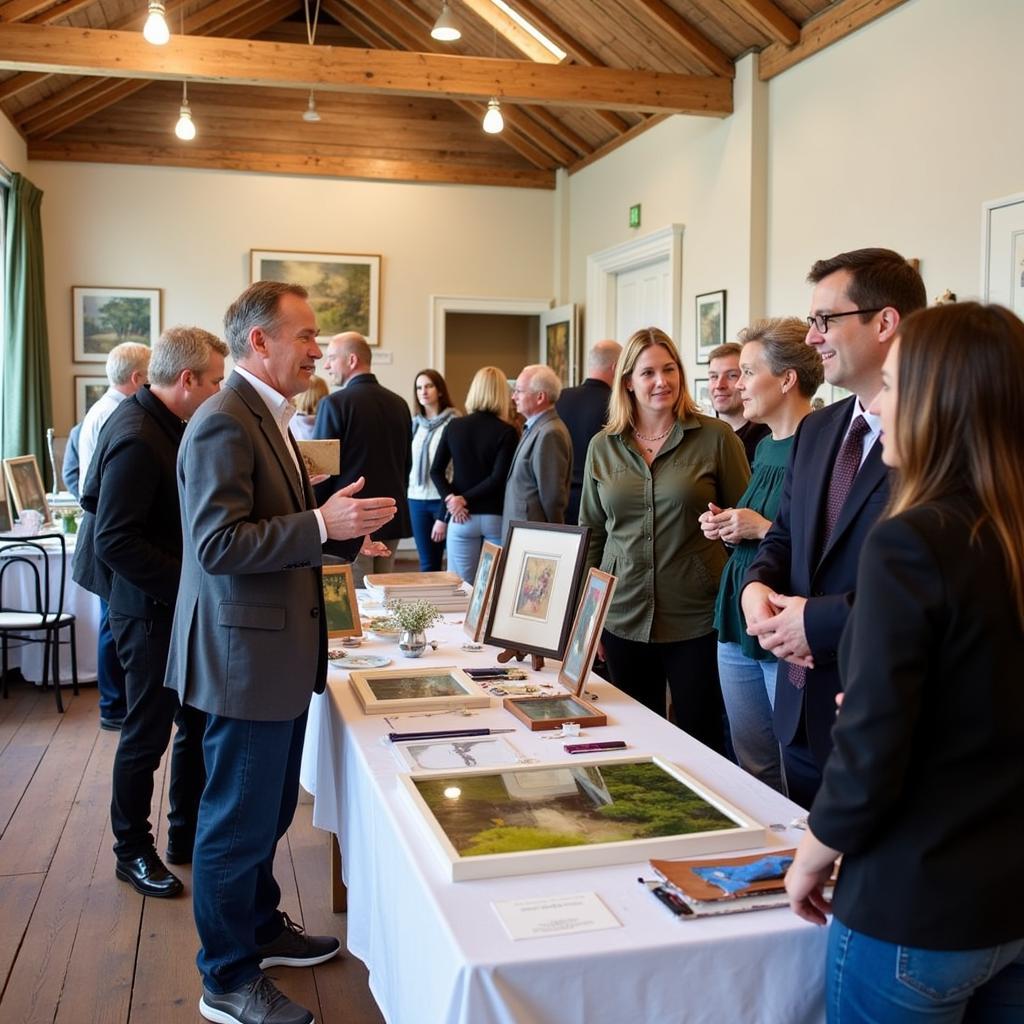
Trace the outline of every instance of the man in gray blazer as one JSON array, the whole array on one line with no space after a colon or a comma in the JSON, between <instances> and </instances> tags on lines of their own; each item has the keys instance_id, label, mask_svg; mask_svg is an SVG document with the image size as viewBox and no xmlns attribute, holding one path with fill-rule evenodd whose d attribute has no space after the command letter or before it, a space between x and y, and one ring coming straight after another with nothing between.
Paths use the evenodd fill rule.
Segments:
<instances>
[{"instance_id":1,"label":"man in gray blazer","mask_svg":"<svg viewBox=\"0 0 1024 1024\"><path fill-rule=\"evenodd\" d=\"M234 302L225 315L225 333L236 368L220 392L206 402L188 424L179 450L178 477L183 533L181 580L173 623L166 681L184 703L208 713L204 747L207 781L200 806L193 860L193 906L201 947L197 962L204 979L200 1013L209 1020L250 1024L308 1024L313 1016L279 992L262 970L269 965L308 966L333 958L341 945L336 938L308 936L277 908L281 893L272 873L276 845L290 825L297 801L299 767L309 700L324 688L327 663L325 616L320 571L325 540L351 540L348 555L357 553L361 538L386 524L396 514L393 498L354 499L363 482L358 480L316 508L311 486L287 425L293 411L289 398L308 388L319 353L315 315L301 286L257 281Z\"/></svg>"},{"instance_id":2,"label":"man in gray blazer","mask_svg":"<svg viewBox=\"0 0 1024 1024\"><path fill-rule=\"evenodd\" d=\"M563 524L568 503L572 469L572 443L568 430L555 409L561 390L561 383L556 373L547 365L528 365L521 371L513 391L513 401L526 423L507 478L503 510L503 535L507 533L509 522L522 520Z\"/></svg>"}]
</instances>

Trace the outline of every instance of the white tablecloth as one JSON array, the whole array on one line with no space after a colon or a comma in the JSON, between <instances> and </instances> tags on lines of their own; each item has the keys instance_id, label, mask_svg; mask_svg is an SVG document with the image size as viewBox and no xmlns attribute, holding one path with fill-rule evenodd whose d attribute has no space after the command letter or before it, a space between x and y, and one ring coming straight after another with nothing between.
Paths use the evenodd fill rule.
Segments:
<instances>
[{"instance_id":1,"label":"white tablecloth","mask_svg":"<svg viewBox=\"0 0 1024 1024\"><path fill-rule=\"evenodd\" d=\"M81 588L71 579L70 573L77 534L66 536L68 570L65 586L63 610L76 616L75 632L79 682L95 681L97 677L97 641L100 613L99 598ZM11 644L9 659L10 668L19 667L25 679L40 683L43 677L43 645L34 643L21 646ZM32 574L22 567L12 567L12 576L5 598L10 607L35 608L34 583ZM60 549L57 541L43 541L49 551L47 568L54 599L59 585L59 569ZM72 678L69 646L62 642L60 653L61 682L69 686ZM63 631L62 640L67 640L67 632Z\"/></svg>"},{"instance_id":2,"label":"white tablecloth","mask_svg":"<svg viewBox=\"0 0 1024 1024\"><path fill-rule=\"evenodd\" d=\"M396 781L400 768L384 737L389 728L381 716L364 716L344 672L332 670L328 691L311 703L302 771L303 786L314 794L314 824L339 836L348 895L348 949L368 965L370 987L389 1024L671 1024L802 1024L824 1020L824 933L782 909L693 921L676 919L636 882L653 874L647 863L452 883ZM801 809L594 676L591 687L610 724L588 732L587 739L626 739L631 753L658 755L680 766L763 823L789 823ZM492 901L563 895L595 891L624 926L617 929L518 941L510 940L491 905ZM399 657L396 644L368 641L360 651L392 655L398 665L494 664L495 649L469 655L461 651L461 627L449 625L430 631L442 646L416 663ZM401 730L467 726L516 727L517 720L497 706L470 719L439 717L401 720ZM562 753L561 742L519 726L508 738L528 757L581 762ZM789 829L778 841L795 846L801 833ZM547 665L541 678L553 680L558 666Z\"/></svg>"}]
</instances>

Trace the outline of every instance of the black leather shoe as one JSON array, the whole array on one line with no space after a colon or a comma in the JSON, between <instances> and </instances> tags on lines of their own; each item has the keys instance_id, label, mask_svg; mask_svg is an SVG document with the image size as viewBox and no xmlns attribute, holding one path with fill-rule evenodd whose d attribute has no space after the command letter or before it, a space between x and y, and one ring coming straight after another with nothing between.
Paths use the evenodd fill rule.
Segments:
<instances>
[{"instance_id":1,"label":"black leather shoe","mask_svg":"<svg viewBox=\"0 0 1024 1024\"><path fill-rule=\"evenodd\" d=\"M261 970L274 966L304 967L317 965L334 957L340 951L340 941L335 937L306 935L302 927L292 921L287 914L282 914L284 926L280 934L273 940L260 946L257 951Z\"/></svg>"},{"instance_id":2,"label":"black leather shoe","mask_svg":"<svg viewBox=\"0 0 1024 1024\"><path fill-rule=\"evenodd\" d=\"M127 882L141 895L161 898L177 896L183 889L183 884L175 875L169 872L155 851L151 851L141 856L127 861L118 861L115 868L115 873L118 878Z\"/></svg>"},{"instance_id":3,"label":"black leather shoe","mask_svg":"<svg viewBox=\"0 0 1024 1024\"><path fill-rule=\"evenodd\" d=\"M222 1024L314 1024L314 1018L311 1013L289 999L277 989L273 982L261 973L249 982L234 990L221 994L212 993L204 986L203 995L199 1003L199 1011L204 1019Z\"/></svg>"}]
</instances>

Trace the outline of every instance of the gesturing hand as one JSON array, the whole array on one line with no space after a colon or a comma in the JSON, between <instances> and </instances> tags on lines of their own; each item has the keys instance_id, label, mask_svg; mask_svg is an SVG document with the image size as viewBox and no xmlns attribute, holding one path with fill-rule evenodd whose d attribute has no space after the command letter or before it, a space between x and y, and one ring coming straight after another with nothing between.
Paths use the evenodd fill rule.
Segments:
<instances>
[{"instance_id":1,"label":"gesturing hand","mask_svg":"<svg viewBox=\"0 0 1024 1024\"><path fill-rule=\"evenodd\" d=\"M358 480L334 493L320 508L329 539L344 540L371 534L389 522L397 513L396 501L390 497L380 497L361 499L351 497L361 490L366 480L361 476Z\"/></svg>"}]
</instances>

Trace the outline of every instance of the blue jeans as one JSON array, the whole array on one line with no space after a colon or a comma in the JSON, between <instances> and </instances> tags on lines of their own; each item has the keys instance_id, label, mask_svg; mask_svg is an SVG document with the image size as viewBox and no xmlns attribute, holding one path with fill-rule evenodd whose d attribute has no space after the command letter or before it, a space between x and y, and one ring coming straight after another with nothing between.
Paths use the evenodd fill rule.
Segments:
<instances>
[{"instance_id":1,"label":"blue jeans","mask_svg":"<svg viewBox=\"0 0 1024 1024\"><path fill-rule=\"evenodd\" d=\"M447 537L448 566L450 571L456 572L462 579L472 584L475 578L483 540L499 545L502 543L502 515L474 514L464 523L449 522Z\"/></svg>"},{"instance_id":2,"label":"blue jeans","mask_svg":"<svg viewBox=\"0 0 1024 1024\"><path fill-rule=\"evenodd\" d=\"M829 932L826 967L827 1020L831 1024L958 1024L965 1019L973 1024L1019 1024L1024 1018L1024 939L989 948L957 951L930 950L898 945L868 937L833 919Z\"/></svg>"},{"instance_id":3,"label":"blue jeans","mask_svg":"<svg viewBox=\"0 0 1024 1024\"><path fill-rule=\"evenodd\" d=\"M116 721L123 720L127 712L127 704L125 674L118 657L115 640L109 624L109 609L107 603L100 599L100 616L97 639L97 686L99 693L99 713L101 718Z\"/></svg>"},{"instance_id":4,"label":"blue jeans","mask_svg":"<svg viewBox=\"0 0 1024 1024\"><path fill-rule=\"evenodd\" d=\"M445 507L440 499L431 500L409 499L408 503L409 507L412 527L420 563L420 572L440 571L442 567L442 560L445 550L445 542L436 542L431 539L431 534L435 521L444 519Z\"/></svg>"},{"instance_id":5,"label":"blue jeans","mask_svg":"<svg viewBox=\"0 0 1024 1024\"><path fill-rule=\"evenodd\" d=\"M276 847L292 821L298 797L299 773L307 713L292 721L251 721L209 715L203 743L207 780L200 804L193 860L193 910L201 947L196 961L207 988L216 993L231 991L260 974L258 947L274 939L284 927L278 907L281 893L272 873Z\"/></svg>"},{"instance_id":6,"label":"blue jeans","mask_svg":"<svg viewBox=\"0 0 1024 1024\"><path fill-rule=\"evenodd\" d=\"M755 660L744 655L739 644L718 642L717 651L719 677L736 758L742 768L778 792L785 793L779 744L773 730L772 717L778 663L774 660Z\"/></svg>"}]
</instances>

